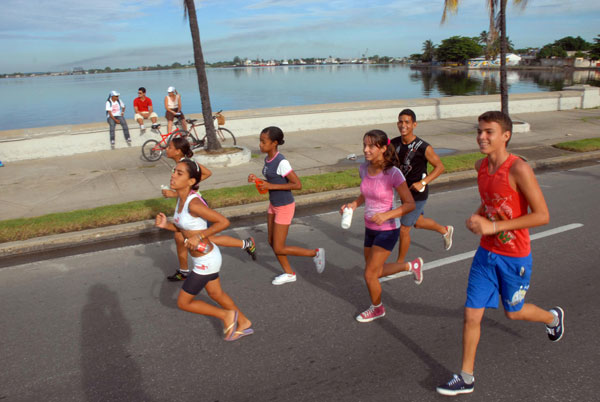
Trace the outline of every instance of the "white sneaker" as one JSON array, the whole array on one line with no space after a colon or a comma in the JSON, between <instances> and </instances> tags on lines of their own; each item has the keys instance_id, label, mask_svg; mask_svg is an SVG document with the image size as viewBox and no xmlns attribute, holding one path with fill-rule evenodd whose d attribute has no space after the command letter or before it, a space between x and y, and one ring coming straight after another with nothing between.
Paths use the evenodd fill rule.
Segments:
<instances>
[{"instance_id":1,"label":"white sneaker","mask_svg":"<svg viewBox=\"0 0 600 402\"><path fill-rule=\"evenodd\" d=\"M452 246L452 239L454 230L453 226L446 226L447 232L444 236L443 234L444 246L445 250L448 251Z\"/></svg>"},{"instance_id":2,"label":"white sneaker","mask_svg":"<svg viewBox=\"0 0 600 402\"><path fill-rule=\"evenodd\" d=\"M296 275L294 274L290 274L284 273L274 278L272 282L273 285L280 285L291 282L295 282L296 280Z\"/></svg>"},{"instance_id":3,"label":"white sneaker","mask_svg":"<svg viewBox=\"0 0 600 402\"><path fill-rule=\"evenodd\" d=\"M323 272L325 267L325 252L324 248L321 248L317 249L317 254L313 257L313 261L315 264L316 269L319 274Z\"/></svg>"}]
</instances>

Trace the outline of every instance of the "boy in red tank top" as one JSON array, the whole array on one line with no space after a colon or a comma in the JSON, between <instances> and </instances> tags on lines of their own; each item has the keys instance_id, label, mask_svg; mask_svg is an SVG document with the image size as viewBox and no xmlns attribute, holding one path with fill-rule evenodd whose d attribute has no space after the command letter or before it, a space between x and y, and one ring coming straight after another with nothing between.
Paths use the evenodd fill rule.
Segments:
<instances>
[{"instance_id":1,"label":"boy in red tank top","mask_svg":"<svg viewBox=\"0 0 600 402\"><path fill-rule=\"evenodd\" d=\"M509 116L499 111L490 111L479 116L479 121L477 140L480 150L487 157L476 162L475 167L478 172L478 185L481 198L481 206L466 222L467 229L482 237L480 245L473 260L469 276L464 316L462 368L459 376L455 374L449 382L437 387L437 392L444 395L455 395L474 392L474 367L476 351L480 337L481 322L486 308L497 308L500 296L507 319L544 323L550 340L555 342L561 339L564 329L564 311L558 306L547 311L524 301L529 285L532 263L528 228L549 223L549 213L544 197L531 167L520 158L509 153L506 148L512 136L512 122Z\"/></svg>"}]
</instances>

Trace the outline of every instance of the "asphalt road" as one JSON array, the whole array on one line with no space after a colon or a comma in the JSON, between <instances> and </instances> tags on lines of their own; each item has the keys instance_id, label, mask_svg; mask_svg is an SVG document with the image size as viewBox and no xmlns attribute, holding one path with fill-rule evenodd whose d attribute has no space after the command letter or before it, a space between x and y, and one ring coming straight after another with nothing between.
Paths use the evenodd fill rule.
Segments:
<instances>
[{"instance_id":1,"label":"asphalt road","mask_svg":"<svg viewBox=\"0 0 600 402\"><path fill-rule=\"evenodd\" d=\"M0 400L19 401L420 401L445 400L434 389L460 367L462 314L470 258L467 253L475 250L479 240L464 228L464 221L479 203L476 188L470 187L432 194L425 213L439 222L456 226L453 248L444 253L440 236L432 232L413 230L413 244L408 257L422 256L427 264L423 284L417 287L409 276L383 282L386 317L368 324L357 323L353 318L370 304L362 278L363 266L361 213L356 213L350 231L340 229L340 216L334 212L296 218L290 230L289 244L327 248L327 264L324 274L317 274L310 258L290 258L299 276L297 283L274 287L269 282L281 270L266 244L266 226L262 224L230 230L226 233L243 237L252 234L259 244L259 260L254 264L242 250L226 249L221 274L223 286L254 324L255 334L232 343L222 341L220 321L180 311L175 307L179 284L163 280L177 266L172 241L142 244L0 268ZM564 339L554 344L547 340L543 325L508 321L500 310L486 311L476 367L475 393L457 398L475 401L589 401L597 399L600 319L600 295L595 285L600 282L600 244L598 240L600 185L600 165L544 174L538 177L551 211L551 224L530 231L540 237L532 241L534 269L527 301L546 308L560 304L566 312Z\"/></svg>"}]
</instances>

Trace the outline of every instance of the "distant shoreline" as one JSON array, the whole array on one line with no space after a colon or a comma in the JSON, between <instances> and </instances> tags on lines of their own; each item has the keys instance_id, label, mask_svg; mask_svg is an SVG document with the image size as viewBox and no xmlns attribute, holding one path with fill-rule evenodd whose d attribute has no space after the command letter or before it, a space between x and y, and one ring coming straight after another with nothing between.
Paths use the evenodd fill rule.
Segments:
<instances>
[{"instance_id":1,"label":"distant shoreline","mask_svg":"<svg viewBox=\"0 0 600 402\"><path fill-rule=\"evenodd\" d=\"M517 70L521 71L525 70L542 71L575 71L596 70L600 70L600 67L592 67L594 66L586 67L560 66L506 66L506 70ZM440 66L438 65L434 66L427 64L417 63L419 64L409 64L410 68L415 70L438 69L451 70L449 69L458 70L475 70L500 71L500 67L489 67L489 66L478 68L470 68L466 65L456 66Z\"/></svg>"},{"instance_id":2,"label":"distant shoreline","mask_svg":"<svg viewBox=\"0 0 600 402\"><path fill-rule=\"evenodd\" d=\"M208 65L207 69L226 68L256 68L289 67L310 67L333 66L371 66L375 67L388 66L394 67L399 66L408 67L414 70L441 69L446 70L474 70L497 71L499 67L494 67L470 68L466 65L454 66L443 66L437 65L433 66L426 63L340 63L321 63L277 65L222 65L214 66ZM111 69L110 71L96 70L85 70L81 72L40 72L9 74L0 74L0 79L5 78L29 78L55 76L88 75L151 71L185 70L194 68L194 66L172 67L167 66L164 68L143 68L121 69ZM563 66L519 66L507 66L507 70L514 70L523 71L527 70L536 71L575 71L600 70L598 66L583 67Z\"/></svg>"},{"instance_id":3,"label":"distant shoreline","mask_svg":"<svg viewBox=\"0 0 600 402\"><path fill-rule=\"evenodd\" d=\"M163 68L147 68L143 67L137 68L101 70L95 69L76 71L50 72L34 72L22 73L0 74L0 79L5 78L29 78L55 76L86 75L104 74L133 72L156 71L182 70L192 69L196 67L192 66L173 67L167 66ZM206 65L207 69L224 68L254 68L277 67L298 67L331 66L347 66L351 65L372 66L408 66L412 64L408 63L353 63L339 62L337 63L316 63L294 64L282 64L270 65L266 64L254 65Z\"/></svg>"}]
</instances>

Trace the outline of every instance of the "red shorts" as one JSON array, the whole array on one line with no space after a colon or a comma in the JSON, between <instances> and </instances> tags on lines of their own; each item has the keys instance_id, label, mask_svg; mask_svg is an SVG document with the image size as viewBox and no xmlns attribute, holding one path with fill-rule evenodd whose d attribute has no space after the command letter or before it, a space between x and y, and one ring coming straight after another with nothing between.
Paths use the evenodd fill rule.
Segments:
<instances>
[{"instance_id":1,"label":"red shorts","mask_svg":"<svg viewBox=\"0 0 600 402\"><path fill-rule=\"evenodd\" d=\"M282 206L274 206L269 203L268 214L275 214L274 222L278 224L285 225L290 225L294 216L295 210L295 202Z\"/></svg>"}]
</instances>

